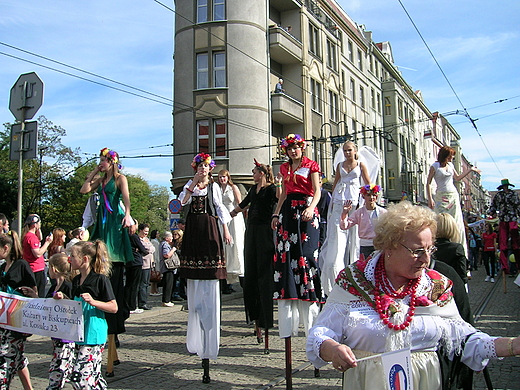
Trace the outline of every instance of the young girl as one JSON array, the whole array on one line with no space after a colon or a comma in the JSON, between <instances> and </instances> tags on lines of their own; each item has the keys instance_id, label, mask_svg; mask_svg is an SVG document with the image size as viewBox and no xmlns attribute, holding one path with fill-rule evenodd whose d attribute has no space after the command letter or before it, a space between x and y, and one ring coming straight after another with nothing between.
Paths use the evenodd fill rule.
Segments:
<instances>
[{"instance_id":1,"label":"young girl","mask_svg":"<svg viewBox=\"0 0 520 390\"><path fill-rule=\"evenodd\" d=\"M52 338L53 346L53 356L49 370L49 385L46 390L62 389L69 378L73 367L75 345L74 341ZM68 260L68 256L64 253L58 253L51 256L49 260L49 277L57 282L52 290L52 288L47 292L46 299L55 296L58 292L62 294L64 298L72 297L71 266Z\"/></svg>"},{"instance_id":2,"label":"young girl","mask_svg":"<svg viewBox=\"0 0 520 390\"><path fill-rule=\"evenodd\" d=\"M496 274L496 258L495 254L497 247L497 234L493 231L493 227L490 223L486 223L486 232L482 236L484 244L484 248L482 253L482 257L486 271L487 275L485 279L485 283L491 281L492 283L496 282L494 278Z\"/></svg>"},{"instance_id":3,"label":"young girl","mask_svg":"<svg viewBox=\"0 0 520 390\"><path fill-rule=\"evenodd\" d=\"M0 266L1 283L1 291L19 295L23 295L21 287L29 287L36 291L36 282L34 274L29 265L22 257L22 248L16 232L12 231L9 233L0 233L0 259L5 259L5 263ZM0 390L7 390L14 375L17 371L25 390L31 390L32 388L29 371L27 366L28 362L24 355L26 335L18 332L2 328L0 328Z\"/></svg>"},{"instance_id":4,"label":"young girl","mask_svg":"<svg viewBox=\"0 0 520 390\"><path fill-rule=\"evenodd\" d=\"M108 332L108 328L104 313L117 313L118 307L108 276L110 272L110 263L108 259L106 246L100 239L93 242L78 242L73 246L70 261L72 270L78 270L79 274L72 280L72 296L74 300L82 302L84 321L84 342L76 342L76 348L72 374L70 380L74 389L107 389L107 384L101 373L101 361ZM62 299L66 296L61 292L55 292L54 299Z\"/></svg>"}]
</instances>

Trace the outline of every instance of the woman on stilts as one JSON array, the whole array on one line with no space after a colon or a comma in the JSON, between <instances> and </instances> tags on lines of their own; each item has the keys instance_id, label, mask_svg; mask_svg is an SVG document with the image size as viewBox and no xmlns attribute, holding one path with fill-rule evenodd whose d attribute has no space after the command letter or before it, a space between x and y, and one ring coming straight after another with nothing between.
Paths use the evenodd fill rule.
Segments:
<instances>
[{"instance_id":1,"label":"woman on stilts","mask_svg":"<svg viewBox=\"0 0 520 390\"><path fill-rule=\"evenodd\" d=\"M188 315L187 348L190 353L195 353L202 359L203 375L202 383L210 383L209 366L209 359L216 360L219 351L220 331L220 297L219 280L226 279L226 265L222 240L217 224L219 220L222 225L224 240L228 245L231 241L227 224L231 221L231 217L222 202L221 191L211 178L211 173L216 164L209 154L200 153L195 156L191 165L195 171L194 177L186 183L179 197L183 206L187 204L189 209L186 219L186 225L183 240L183 248L180 258L179 277L187 279Z\"/></svg>"},{"instance_id":2,"label":"woman on stilts","mask_svg":"<svg viewBox=\"0 0 520 390\"><path fill-rule=\"evenodd\" d=\"M119 364L116 347L118 343L117 335L125 332L125 321L129 316L129 309L125 303L123 278L126 263L134 260L129 236L127 228L135 223L130 215L130 199L127 178L118 172L122 169L117 152L104 147L100 152L100 161L98 166L88 174L85 181L80 190L82 194L97 190L100 200L96 216L96 221L91 236L91 240L101 239L106 245L111 266L110 282L114 293L118 308L117 313L106 313L105 315L108 326L108 358L106 375L110 377L114 376L113 366ZM125 208L121 207L121 199Z\"/></svg>"},{"instance_id":3,"label":"woman on stilts","mask_svg":"<svg viewBox=\"0 0 520 390\"><path fill-rule=\"evenodd\" d=\"M274 274L275 288L274 299L278 301L279 333L281 338L285 338L286 360L286 379L288 388L292 388L291 367L291 336L298 334L299 319L301 319L307 334L319 312L318 304L322 302L322 292L318 264L319 218L317 206L321 195L319 181L319 164L302 155L307 143L297 134L290 134L281 141L281 148L290 160L280 166L280 173L283 177L282 189L272 221L271 226L276 232L276 251L274 261Z\"/></svg>"},{"instance_id":4,"label":"woman on stilts","mask_svg":"<svg viewBox=\"0 0 520 390\"><path fill-rule=\"evenodd\" d=\"M244 299L245 307L249 321L254 321L258 344L262 342L261 329L264 329L264 353L269 353L268 330L273 327L273 295L274 291L273 268L273 258L275 251L273 232L271 228L271 216L277 201L277 189L281 189L282 183L273 185L273 174L270 166L258 163L255 158L255 166L252 171L255 184L250 190L242 202L230 212L232 217L248 209L247 227L245 233L245 254Z\"/></svg>"}]
</instances>

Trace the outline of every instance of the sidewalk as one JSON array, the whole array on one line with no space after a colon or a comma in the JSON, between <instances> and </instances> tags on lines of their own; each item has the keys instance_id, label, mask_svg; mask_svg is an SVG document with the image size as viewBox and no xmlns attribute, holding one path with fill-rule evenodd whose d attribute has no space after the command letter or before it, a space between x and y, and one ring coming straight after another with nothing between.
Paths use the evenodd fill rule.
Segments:
<instances>
[{"instance_id":1,"label":"sidewalk","mask_svg":"<svg viewBox=\"0 0 520 390\"><path fill-rule=\"evenodd\" d=\"M218 360L210 364L211 384L202 384L202 370L199 357L188 354L185 345L185 335L188 312L181 310L182 303L170 308L160 306L160 297L150 297L149 302L154 308L141 314L133 314L127 322L127 332L119 336L121 345L118 351L121 364L115 367L115 377L106 379L110 389L152 389L156 390L235 389L285 389L284 370L285 365L284 342L278 338L277 328L272 330L269 338L270 354L263 354L264 344L258 344L252 326L246 325L243 307L242 293L239 291L230 295L223 295L221 346ZM469 281L470 299L474 312L488 299L488 303L483 313L475 312L478 316L477 328L498 336L515 336L520 334L520 288L513 284L513 278L506 278L507 294L503 293L502 278L498 278L494 284L484 282L485 274L482 268L473 273L473 278ZM341 375L329 366L322 369L320 378L314 378L313 367L305 360L305 336L301 331L299 337L292 338L293 370L300 369L293 376L293 389L313 389L336 390L341 387ZM47 372L52 348L49 338L31 336L26 348L34 389L44 389L47 385ZM511 358L489 363L491 378L496 389L520 390L520 358ZM483 374L477 374L475 378L475 389L485 389ZM10 388L17 390L23 389L17 377ZM67 384L66 389L73 388Z\"/></svg>"}]
</instances>

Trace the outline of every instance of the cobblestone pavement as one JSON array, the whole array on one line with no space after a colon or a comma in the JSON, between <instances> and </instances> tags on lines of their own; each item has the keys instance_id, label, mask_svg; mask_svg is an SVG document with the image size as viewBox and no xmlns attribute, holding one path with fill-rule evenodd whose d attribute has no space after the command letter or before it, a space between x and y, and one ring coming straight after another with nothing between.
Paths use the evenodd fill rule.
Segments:
<instances>
[{"instance_id":1,"label":"cobblestone pavement","mask_svg":"<svg viewBox=\"0 0 520 390\"><path fill-rule=\"evenodd\" d=\"M285 363L284 344L278 337L277 328L272 330L269 338L270 354L263 354L264 344L258 344L252 328L246 324L241 291L223 297L221 347L218 360L210 364L211 384L201 384L202 370L199 358L188 353L184 344L188 312L181 310L182 304L175 304L174 308L160 307L160 297L150 297L149 303L155 308L142 314L133 314L127 322L127 333L120 335L121 346L118 351L121 364L115 367L115 376L107 379L110 389L143 389L166 390L181 389L185 390L204 389L232 390L239 389L285 389L284 370ZM500 276L495 284L484 283L485 273L481 267L469 282L471 304L477 318L477 327L488 333L499 336L515 336L520 334L520 288L513 284L513 278L505 278L507 293L503 292L503 280ZM299 337L292 338L293 362L293 389L338 389L341 385L340 374L328 366L320 370L321 378L315 378L313 368L306 360L304 351L305 337L301 331ZM47 385L47 372L52 348L49 338L32 336L27 343L27 352L34 389L44 389ZM490 362L490 373L495 389L520 390L520 357ZM482 373L475 376L475 389L486 389ZM10 388L16 390L23 389L17 377ZM484 311L477 310L485 303ZM73 388L66 384L66 389Z\"/></svg>"}]
</instances>

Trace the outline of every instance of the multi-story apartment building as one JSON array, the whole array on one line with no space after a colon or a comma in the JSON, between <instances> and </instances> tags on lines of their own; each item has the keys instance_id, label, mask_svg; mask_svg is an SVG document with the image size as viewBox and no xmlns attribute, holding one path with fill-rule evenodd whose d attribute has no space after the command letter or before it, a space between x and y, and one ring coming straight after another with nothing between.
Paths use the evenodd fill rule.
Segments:
<instances>
[{"instance_id":1,"label":"multi-story apartment building","mask_svg":"<svg viewBox=\"0 0 520 390\"><path fill-rule=\"evenodd\" d=\"M352 139L359 145L371 146L381 158L382 164L377 183L383 186L385 200L398 201L405 196L414 202L425 203L425 182L430 164L434 162L440 146L458 141L460 137L443 117L428 110L419 91L414 91L406 82L393 62L390 42L373 43L371 32L358 25L332 0L187 0L176 3L175 36L174 113L174 169L172 183L176 193L193 173L190 164L193 154L204 151L213 154L218 168L228 168L236 182L250 184L253 157L276 168L283 161L277 147L280 139L290 133L298 133L308 140L308 156L318 161L324 174L331 180L334 174L333 160L335 152L345 140ZM283 92L275 93L274 88L279 78L283 79Z\"/></svg>"}]
</instances>

